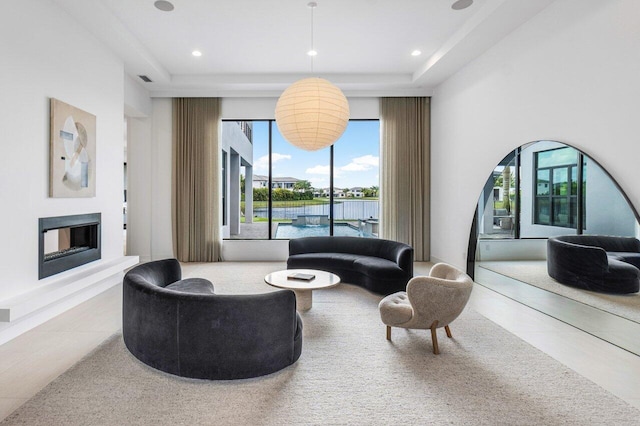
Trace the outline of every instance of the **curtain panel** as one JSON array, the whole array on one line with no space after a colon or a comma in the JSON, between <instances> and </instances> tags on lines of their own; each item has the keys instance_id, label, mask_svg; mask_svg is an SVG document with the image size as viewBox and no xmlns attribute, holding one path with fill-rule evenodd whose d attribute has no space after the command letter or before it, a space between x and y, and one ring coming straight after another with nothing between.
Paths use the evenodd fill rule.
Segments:
<instances>
[{"instance_id":1,"label":"curtain panel","mask_svg":"<svg viewBox=\"0 0 640 426\"><path fill-rule=\"evenodd\" d=\"M221 196L220 179L220 102L218 98L174 98L173 103L173 133L172 208L174 252L178 260L185 262L214 262L220 260L221 239L220 232L220 200Z\"/></svg>"},{"instance_id":2,"label":"curtain panel","mask_svg":"<svg viewBox=\"0 0 640 426\"><path fill-rule=\"evenodd\" d=\"M381 105L381 218L380 222L382 238L403 242L413 246L415 261L428 261L430 257L430 99L425 97L413 98L381 98Z\"/></svg>"}]
</instances>

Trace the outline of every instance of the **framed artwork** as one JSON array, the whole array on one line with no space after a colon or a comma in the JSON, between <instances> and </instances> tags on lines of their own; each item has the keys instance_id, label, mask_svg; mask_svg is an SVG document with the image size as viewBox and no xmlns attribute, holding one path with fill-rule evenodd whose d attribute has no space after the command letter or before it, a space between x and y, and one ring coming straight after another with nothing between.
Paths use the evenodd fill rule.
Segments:
<instances>
[{"instance_id":1,"label":"framed artwork","mask_svg":"<svg viewBox=\"0 0 640 426\"><path fill-rule=\"evenodd\" d=\"M61 198L95 197L96 187L96 119L94 115L51 97L50 113L50 197Z\"/></svg>"}]
</instances>

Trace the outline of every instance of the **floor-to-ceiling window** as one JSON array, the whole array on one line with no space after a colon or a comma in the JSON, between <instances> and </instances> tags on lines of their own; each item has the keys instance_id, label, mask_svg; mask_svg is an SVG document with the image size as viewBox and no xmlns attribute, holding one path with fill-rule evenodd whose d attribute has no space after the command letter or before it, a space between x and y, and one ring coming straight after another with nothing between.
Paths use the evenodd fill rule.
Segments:
<instances>
[{"instance_id":1,"label":"floor-to-ceiling window","mask_svg":"<svg viewBox=\"0 0 640 426\"><path fill-rule=\"evenodd\" d=\"M223 125L222 146L231 152L238 152L238 158L229 160L241 164L238 176L233 175L233 167L223 165L228 190L233 192L233 182L238 179L238 206L233 203L233 194L228 193L225 209L229 211L229 224L225 224L225 238L238 239L288 239L302 236L347 235L366 237L377 237L378 232L379 144L379 120L351 120L342 137L331 147L312 152L300 149L287 142L280 134L274 120L256 120L252 121L225 121ZM232 224L235 208L239 209L237 224ZM249 145L252 152L245 152ZM251 130L243 132L242 128Z\"/></svg>"},{"instance_id":2,"label":"floor-to-ceiling window","mask_svg":"<svg viewBox=\"0 0 640 426\"><path fill-rule=\"evenodd\" d=\"M330 236L330 198L320 196L320 192L329 189L331 146L317 151L308 151L295 147L284 139L280 133L276 124L273 120L270 124L272 129L272 151L271 155L272 163L272 203L271 207L272 217L272 238L287 239L305 236Z\"/></svg>"},{"instance_id":3,"label":"floor-to-ceiling window","mask_svg":"<svg viewBox=\"0 0 640 426\"><path fill-rule=\"evenodd\" d=\"M336 143L333 148L334 168L334 202L333 207L334 229L334 235L350 235L356 227L360 236L377 237L378 233L379 207L379 153L380 149L379 140L379 121L351 121L341 139L341 143Z\"/></svg>"}]
</instances>

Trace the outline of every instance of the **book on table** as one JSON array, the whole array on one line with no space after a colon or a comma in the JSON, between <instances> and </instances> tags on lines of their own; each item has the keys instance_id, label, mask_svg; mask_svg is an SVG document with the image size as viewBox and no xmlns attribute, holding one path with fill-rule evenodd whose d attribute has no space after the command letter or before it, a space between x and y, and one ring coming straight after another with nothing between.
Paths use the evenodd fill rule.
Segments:
<instances>
[{"instance_id":1,"label":"book on table","mask_svg":"<svg viewBox=\"0 0 640 426\"><path fill-rule=\"evenodd\" d=\"M310 281L314 279L315 279L315 275L311 274L301 273L293 273L287 276L288 279L297 280Z\"/></svg>"}]
</instances>

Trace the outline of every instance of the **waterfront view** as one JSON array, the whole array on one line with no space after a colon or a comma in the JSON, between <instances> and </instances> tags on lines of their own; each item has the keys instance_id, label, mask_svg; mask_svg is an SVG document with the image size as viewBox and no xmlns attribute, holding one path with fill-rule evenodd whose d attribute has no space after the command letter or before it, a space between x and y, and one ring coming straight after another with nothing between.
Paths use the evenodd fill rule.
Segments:
<instances>
[{"instance_id":1,"label":"waterfront view","mask_svg":"<svg viewBox=\"0 0 640 426\"><path fill-rule=\"evenodd\" d=\"M377 200L345 200L341 201L335 201L333 205L333 216L334 220L378 219L379 203ZM278 203L278 206L272 207L272 215L275 220L285 220L294 219L301 215L317 215L329 217L330 213L330 205L328 202L324 204L301 203L303 204L285 203ZM254 208L254 221L258 218L264 219L268 218L268 207Z\"/></svg>"},{"instance_id":2,"label":"waterfront view","mask_svg":"<svg viewBox=\"0 0 640 426\"><path fill-rule=\"evenodd\" d=\"M223 128L222 174L223 194L223 236L228 239L253 239L292 238L309 234L330 236L332 220L334 235L343 232L362 237L377 237L379 212L379 122L375 120L350 121L344 134L333 146L317 151L306 151L289 144L280 134L274 120L245 122L225 122Z\"/></svg>"}]
</instances>

